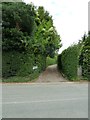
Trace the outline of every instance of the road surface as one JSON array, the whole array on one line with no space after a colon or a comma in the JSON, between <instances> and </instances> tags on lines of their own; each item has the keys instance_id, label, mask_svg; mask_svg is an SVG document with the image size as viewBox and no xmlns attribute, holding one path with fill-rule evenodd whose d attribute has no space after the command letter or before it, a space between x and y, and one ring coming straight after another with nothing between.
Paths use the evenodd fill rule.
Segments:
<instances>
[{"instance_id":1,"label":"road surface","mask_svg":"<svg viewBox=\"0 0 90 120\"><path fill-rule=\"evenodd\" d=\"M56 83L34 83L12 84L3 84L2 88L3 96L3 100L2 109L3 107L2 114L3 118L88 118L88 84L86 83L78 83L58 82Z\"/></svg>"}]
</instances>

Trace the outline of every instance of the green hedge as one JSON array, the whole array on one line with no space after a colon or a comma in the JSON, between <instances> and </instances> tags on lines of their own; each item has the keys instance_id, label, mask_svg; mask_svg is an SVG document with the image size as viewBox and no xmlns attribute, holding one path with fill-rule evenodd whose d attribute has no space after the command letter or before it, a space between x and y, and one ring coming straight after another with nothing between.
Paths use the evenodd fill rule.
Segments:
<instances>
[{"instance_id":1,"label":"green hedge","mask_svg":"<svg viewBox=\"0 0 90 120\"><path fill-rule=\"evenodd\" d=\"M58 66L59 70L63 72L69 80L78 80L76 79L90 80L90 32L89 30L88 35L85 35L84 33L84 35L80 41L79 41L77 45L73 45L69 47L61 53L58 57ZM77 67L80 68L78 67L82 68L82 69L82 73L81 71L80 69L80 72L79 70L77 75L77 71ZM81 73L83 74L81 76Z\"/></svg>"},{"instance_id":2,"label":"green hedge","mask_svg":"<svg viewBox=\"0 0 90 120\"><path fill-rule=\"evenodd\" d=\"M70 80L76 80L77 78L77 72L78 58L78 46L76 45L74 45L70 47L63 51L58 57L58 67L61 72L62 70L62 74L63 72L65 76Z\"/></svg>"},{"instance_id":3,"label":"green hedge","mask_svg":"<svg viewBox=\"0 0 90 120\"><path fill-rule=\"evenodd\" d=\"M6 78L13 76L20 76L24 77L26 76L30 76L31 79L34 79L34 76L37 76L40 72L44 70L46 66L46 60L45 56L41 55L37 55L35 56L34 54L24 53L26 52L21 53L14 51L10 52L3 52L2 55L2 75L5 79ZM38 66L38 69L33 70L33 66Z\"/></svg>"},{"instance_id":4,"label":"green hedge","mask_svg":"<svg viewBox=\"0 0 90 120\"><path fill-rule=\"evenodd\" d=\"M85 42L84 40L82 48L81 51L81 53L79 59L79 63L82 67L82 73L83 79L86 79L90 81L90 36L89 34L87 38L86 36Z\"/></svg>"}]
</instances>

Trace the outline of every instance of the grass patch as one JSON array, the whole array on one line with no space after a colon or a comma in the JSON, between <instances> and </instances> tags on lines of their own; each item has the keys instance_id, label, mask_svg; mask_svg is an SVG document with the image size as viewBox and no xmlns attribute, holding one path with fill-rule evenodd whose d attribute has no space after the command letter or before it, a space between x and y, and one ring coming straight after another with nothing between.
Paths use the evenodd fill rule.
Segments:
<instances>
[{"instance_id":1,"label":"grass patch","mask_svg":"<svg viewBox=\"0 0 90 120\"><path fill-rule=\"evenodd\" d=\"M10 81L10 83L14 82L18 83L29 82L33 82L39 77L40 73L36 73L38 72L35 73L28 76L23 77L21 76L15 76L6 78L2 78L2 82L5 83L9 83Z\"/></svg>"},{"instance_id":2,"label":"grass patch","mask_svg":"<svg viewBox=\"0 0 90 120\"><path fill-rule=\"evenodd\" d=\"M19 83L20 82L21 83L26 82L30 82L35 80L31 80L30 77L21 77L13 76L15 77L10 77L6 79L4 78L3 77L2 82L7 83L11 82L10 83L14 82Z\"/></svg>"}]
</instances>

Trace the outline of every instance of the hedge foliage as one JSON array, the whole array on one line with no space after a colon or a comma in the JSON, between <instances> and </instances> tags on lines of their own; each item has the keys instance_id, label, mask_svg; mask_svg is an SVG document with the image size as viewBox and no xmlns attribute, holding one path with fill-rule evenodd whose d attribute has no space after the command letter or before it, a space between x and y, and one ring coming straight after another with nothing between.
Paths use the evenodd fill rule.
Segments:
<instances>
[{"instance_id":1,"label":"hedge foliage","mask_svg":"<svg viewBox=\"0 0 90 120\"><path fill-rule=\"evenodd\" d=\"M82 46L81 44L81 53L79 57L79 65L83 66L82 67L82 73L83 79L86 79L90 81L90 32L88 32L88 35L84 37L84 38L81 42Z\"/></svg>"},{"instance_id":2,"label":"hedge foliage","mask_svg":"<svg viewBox=\"0 0 90 120\"><path fill-rule=\"evenodd\" d=\"M8 78L6 77L16 76L14 75L18 76L22 76L22 77L26 76L30 76L30 79L33 79L36 73L38 75L39 73L45 69L46 63L46 58L43 56L39 55L35 56L34 54L31 54L23 52L22 54L18 52L14 51L9 51L11 52L3 52L2 57L2 67L3 65L2 69L2 73L3 77L4 77ZM38 68L34 70L33 68L34 66L38 66Z\"/></svg>"},{"instance_id":3,"label":"hedge foliage","mask_svg":"<svg viewBox=\"0 0 90 120\"><path fill-rule=\"evenodd\" d=\"M78 54L78 49L77 45L72 45L74 46L71 46L62 52L58 57L58 67L61 72L62 70L62 74L63 72L65 76L70 80L75 80L77 76L77 68L78 58L77 60Z\"/></svg>"},{"instance_id":4,"label":"hedge foliage","mask_svg":"<svg viewBox=\"0 0 90 120\"><path fill-rule=\"evenodd\" d=\"M70 80L77 80L81 78L82 79L86 80L90 80L90 33L89 31L88 35L85 35L84 33L84 35L80 41L77 43L79 44L73 45L69 47L61 53L58 57L58 67L61 72L62 70L62 74L63 72L65 76ZM78 69L81 65L82 71L82 76L79 78L78 74L76 73L78 73Z\"/></svg>"}]
</instances>

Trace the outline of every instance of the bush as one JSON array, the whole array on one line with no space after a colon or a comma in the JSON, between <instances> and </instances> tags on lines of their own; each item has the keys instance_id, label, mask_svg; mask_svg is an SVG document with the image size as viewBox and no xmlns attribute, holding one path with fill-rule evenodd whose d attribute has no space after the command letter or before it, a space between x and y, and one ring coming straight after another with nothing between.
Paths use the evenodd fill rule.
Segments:
<instances>
[{"instance_id":1,"label":"bush","mask_svg":"<svg viewBox=\"0 0 90 120\"><path fill-rule=\"evenodd\" d=\"M58 57L58 66L59 70L61 70L66 76L69 80L76 80L77 78L77 72L78 58L78 46L76 45L72 45L74 46L71 46L62 52Z\"/></svg>"},{"instance_id":2,"label":"bush","mask_svg":"<svg viewBox=\"0 0 90 120\"><path fill-rule=\"evenodd\" d=\"M5 78L13 76L24 76L22 77L26 76L30 76L31 79L33 79L35 75L36 77L41 71L45 69L46 64L46 60L45 56L39 55L36 56L36 58L34 54L24 53L26 52L21 53L14 51L11 52L3 52L2 57L2 76ZM33 70L33 66L37 66L39 67L35 70Z\"/></svg>"},{"instance_id":3,"label":"bush","mask_svg":"<svg viewBox=\"0 0 90 120\"><path fill-rule=\"evenodd\" d=\"M82 41L82 46L81 53L79 57L79 63L82 67L82 73L83 79L85 79L90 80L90 34L88 34L88 36L84 39L86 40Z\"/></svg>"}]
</instances>

